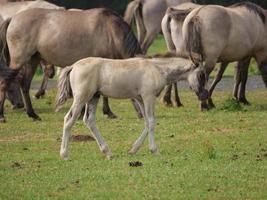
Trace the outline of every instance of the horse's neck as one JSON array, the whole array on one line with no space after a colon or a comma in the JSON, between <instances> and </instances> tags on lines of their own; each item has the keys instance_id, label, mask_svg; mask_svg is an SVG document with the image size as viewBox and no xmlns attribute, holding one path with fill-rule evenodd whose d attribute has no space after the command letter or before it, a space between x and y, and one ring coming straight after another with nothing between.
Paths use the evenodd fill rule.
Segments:
<instances>
[{"instance_id":1,"label":"horse's neck","mask_svg":"<svg viewBox=\"0 0 267 200\"><path fill-rule=\"evenodd\" d=\"M164 77L166 79L167 83L173 83L186 78L190 70L190 65L191 65L188 60L182 59L173 58L165 59L167 58L163 59L166 60L165 62L161 60L157 62L155 62L155 66L157 67L160 72Z\"/></svg>"}]
</instances>

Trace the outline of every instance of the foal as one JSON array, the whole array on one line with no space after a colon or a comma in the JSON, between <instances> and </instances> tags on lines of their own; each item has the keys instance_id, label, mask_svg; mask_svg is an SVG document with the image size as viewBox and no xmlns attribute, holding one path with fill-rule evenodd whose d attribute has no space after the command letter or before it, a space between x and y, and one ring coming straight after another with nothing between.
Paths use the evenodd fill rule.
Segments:
<instances>
[{"instance_id":1,"label":"foal","mask_svg":"<svg viewBox=\"0 0 267 200\"><path fill-rule=\"evenodd\" d=\"M73 103L70 109L64 119L64 124L60 155L62 159L67 159L70 130L78 117L83 106L86 105L86 109L83 120L91 131L97 142L101 151L109 158L112 158L112 153L97 129L95 115L100 94L106 96L119 99L126 99L130 98L135 100L140 106L145 122L145 127L142 133L129 152L129 154L135 154L142 145L148 133L149 136L149 149L153 154L157 154L157 148L154 139L154 129L155 125L154 114L154 106L157 97L165 86L176 81L187 78L191 87L195 92L201 101L207 100L208 93L205 88L206 82L206 78L204 69L201 63L193 62L189 59L174 57L162 58L133 58L122 60L116 60L91 57L79 61L64 70L59 81L59 93L57 101L57 106L62 105L67 99L69 92L73 92Z\"/></svg>"}]
</instances>

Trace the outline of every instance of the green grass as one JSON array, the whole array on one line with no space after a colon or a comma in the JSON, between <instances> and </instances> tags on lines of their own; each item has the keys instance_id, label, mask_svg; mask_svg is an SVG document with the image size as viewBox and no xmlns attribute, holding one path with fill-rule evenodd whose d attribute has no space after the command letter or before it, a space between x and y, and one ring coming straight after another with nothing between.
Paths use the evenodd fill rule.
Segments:
<instances>
[{"instance_id":1,"label":"green grass","mask_svg":"<svg viewBox=\"0 0 267 200\"><path fill-rule=\"evenodd\" d=\"M248 92L248 98L253 105L245 108L246 112L235 110L230 112L222 109L229 98L229 92L215 92L214 102L217 104L218 108L209 112L200 112L196 96L191 91L181 91L181 97L184 104L184 108L166 108L158 101L156 107L156 140L161 156L154 156L149 153L147 141L135 157L127 155L127 151L141 132L143 125L143 121L136 118L134 111L129 101L111 100L111 108L120 117L112 121L102 116L100 104L97 115L97 125L115 155L113 160L106 160L104 155L100 152L95 141L83 142L70 141L70 160L62 161L59 157L60 140L62 132L63 118L70 105L71 100L66 104L63 111L59 113L54 113L54 103L55 91L51 90L44 99L33 101L34 106L42 118L42 122L32 122L22 111L12 111L10 104L6 106L6 115L8 122L1 125L0 134L0 199L160 199L267 199L266 187L267 183L267 139L266 135L267 125L265 120L267 116L266 90ZM73 129L72 134L89 134L89 130L83 125L82 121L78 121ZM129 167L129 161L142 161L143 167Z\"/></svg>"},{"instance_id":2,"label":"green grass","mask_svg":"<svg viewBox=\"0 0 267 200\"><path fill-rule=\"evenodd\" d=\"M102 115L100 101L97 116L97 126L113 152L114 160L107 160L100 151L95 141L79 142L71 141L69 151L69 161L60 161L59 154L64 116L71 103L71 99L60 113L54 113L55 90L49 90L44 99L33 101L33 106L42 118L42 122L33 122L21 110L13 111L10 104L6 104L5 109L8 122L0 125L0 199L135 199L267 199L267 139L266 135L267 125L267 94L265 90L248 91L247 98L253 105L248 107L240 106L230 99L230 92L214 92L214 102L218 107L208 112L200 112L196 96L191 91L184 91L180 93L184 108L165 108L158 98L155 111L156 121L155 136L160 155L155 157L149 153L147 141L137 154L133 156L128 156L127 151L140 134L143 128L143 120L137 119L133 108L129 101L110 100L112 110L118 115L118 119L110 120ZM164 52L166 48L161 35L150 49L148 53ZM86 135L90 134L82 121L78 121L72 131L72 135ZM128 162L138 161L143 164L139 167L130 167ZM233 75L229 68L226 74Z\"/></svg>"}]
</instances>

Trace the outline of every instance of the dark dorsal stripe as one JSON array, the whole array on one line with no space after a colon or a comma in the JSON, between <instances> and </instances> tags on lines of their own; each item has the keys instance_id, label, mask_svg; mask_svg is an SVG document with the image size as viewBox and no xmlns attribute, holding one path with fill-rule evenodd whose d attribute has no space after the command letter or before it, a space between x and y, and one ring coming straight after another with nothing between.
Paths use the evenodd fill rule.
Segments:
<instances>
[{"instance_id":1,"label":"dark dorsal stripe","mask_svg":"<svg viewBox=\"0 0 267 200\"><path fill-rule=\"evenodd\" d=\"M264 14L263 8L262 8L259 6L251 2L247 1L248 2L242 2L234 4L231 6L229 7L240 7L242 6L247 8L248 10L253 12L259 15L259 16L262 20L264 24L266 20L265 12Z\"/></svg>"}]
</instances>

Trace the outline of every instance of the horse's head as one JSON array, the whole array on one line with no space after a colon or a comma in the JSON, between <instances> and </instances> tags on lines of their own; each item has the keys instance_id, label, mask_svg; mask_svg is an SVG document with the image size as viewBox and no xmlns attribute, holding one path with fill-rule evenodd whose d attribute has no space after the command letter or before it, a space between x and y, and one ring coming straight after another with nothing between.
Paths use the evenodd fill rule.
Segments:
<instances>
[{"instance_id":1,"label":"horse's head","mask_svg":"<svg viewBox=\"0 0 267 200\"><path fill-rule=\"evenodd\" d=\"M13 109L23 108L24 106L23 100L22 97L20 90L20 86L16 83L14 83L12 82L9 87L7 91L7 98L11 103L13 105Z\"/></svg>"},{"instance_id":2,"label":"horse's head","mask_svg":"<svg viewBox=\"0 0 267 200\"><path fill-rule=\"evenodd\" d=\"M188 81L191 89L195 92L201 102L207 100L208 96L208 92L206 88L207 83L207 79L206 72L203 66L202 62L198 62L200 63L192 63L191 70L188 76Z\"/></svg>"}]
</instances>

